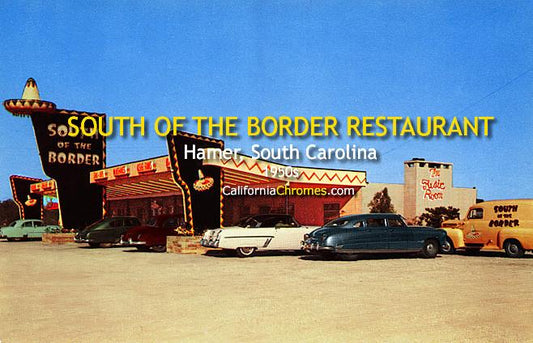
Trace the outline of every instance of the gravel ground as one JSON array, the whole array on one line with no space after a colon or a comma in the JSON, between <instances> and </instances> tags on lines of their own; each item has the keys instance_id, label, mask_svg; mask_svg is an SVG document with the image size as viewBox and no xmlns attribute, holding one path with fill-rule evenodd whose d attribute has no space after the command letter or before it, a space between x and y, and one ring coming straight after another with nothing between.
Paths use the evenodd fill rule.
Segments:
<instances>
[{"instance_id":1,"label":"gravel ground","mask_svg":"<svg viewBox=\"0 0 533 343\"><path fill-rule=\"evenodd\" d=\"M312 256L293 254L267 254L245 259L224 256L217 252L206 255L182 255L138 252L129 248L89 249L75 245L45 246L38 242L1 242L0 247L0 343L17 342L229 342L243 341L264 342L292 341L327 342L385 341L390 342L502 342L533 341L533 254L521 259L508 259L500 252L481 253L475 256L459 255L446 255L431 259L397 255L379 256L363 256L335 261L324 261Z\"/></svg>"}]
</instances>

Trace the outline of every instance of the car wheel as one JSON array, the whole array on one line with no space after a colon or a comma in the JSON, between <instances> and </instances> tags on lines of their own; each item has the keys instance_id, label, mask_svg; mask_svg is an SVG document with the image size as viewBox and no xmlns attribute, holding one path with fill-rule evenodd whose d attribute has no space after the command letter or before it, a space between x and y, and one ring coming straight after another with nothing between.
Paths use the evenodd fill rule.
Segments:
<instances>
[{"instance_id":1,"label":"car wheel","mask_svg":"<svg viewBox=\"0 0 533 343\"><path fill-rule=\"evenodd\" d=\"M442 253L447 254L451 254L455 253L455 248L452 240L448 237L447 236L445 244L441 247L441 249Z\"/></svg>"},{"instance_id":2,"label":"car wheel","mask_svg":"<svg viewBox=\"0 0 533 343\"><path fill-rule=\"evenodd\" d=\"M12 242L16 240L17 239L13 238L9 237L11 238L7 238L7 241Z\"/></svg>"},{"instance_id":3,"label":"car wheel","mask_svg":"<svg viewBox=\"0 0 533 343\"><path fill-rule=\"evenodd\" d=\"M113 243L100 243L99 246L103 248L111 248L113 245Z\"/></svg>"},{"instance_id":4,"label":"car wheel","mask_svg":"<svg viewBox=\"0 0 533 343\"><path fill-rule=\"evenodd\" d=\"M151 246L151 250L155 252L166 252L166 245L160 244L162 245L157 245Z\"/></svg>"},{"instance_id":5,"label":"car wheel","mask_svg":"<svg viewBox=\"0 0 533 343\"><path fill-rule=\"evenodd\" d=\"M237 256L241 257L241 258L253 256L253 255L255 252L256 248L252 247L240 247L236 249L236 252Z\"/></svg>"},{"instance_id":6,"label":"car wheel","mask_svg":"<svg viewBox=\"0 0 533 343\"><path fill-rule=\"evenodd\" d=\"M515 240L509 240L505 242L504 247L506 255L513 258L521 257L524 255L525 251L519 242Z\"/></svg>"},{"instance_id":7,"label":"car wheel","mask_svg":"<svg viewBox=\"0 0 533 343\"><path fill-rule=\"evenodd\" d=\"M96 248L100 247L100 244L98 243L88 243L91 248Z\"/></svg>"},{"instance_id":8,"label":"car wheel","mask_svg":"<svg viewBox=\"0 0 533 343\"><path fill-rule=\"evenodd\" d=\"M137 250L145 252L150 250L150 248L146 246L136 246Z\"/></svg>"},{"instance_id":9,"label":"car wheel","mask_svg":"<svg viewBox=\"0 0 533 343\"><path fill-rule=\"evenodd\" d=\"M422 253L425 258L435 258L437 254L439 249L439 245L437 241L433 239L428 239L430 240L425 241L422 249Z\"/></svg>"}]
</instances>

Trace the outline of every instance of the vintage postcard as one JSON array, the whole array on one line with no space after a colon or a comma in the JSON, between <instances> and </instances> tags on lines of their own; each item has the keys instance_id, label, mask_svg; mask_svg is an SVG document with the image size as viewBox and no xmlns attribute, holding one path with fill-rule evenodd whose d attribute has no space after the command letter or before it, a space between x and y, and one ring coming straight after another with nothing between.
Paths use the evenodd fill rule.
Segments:
<instances>
[{"instance_id":1,"label":"vintage postcard","mask_svg":"<svg viewBox=\"0 0 533 343\"><path fill-rule=\"evenodd\" d=\"M533 160L533 3L529 1L102 1L2 1L1 5L0 100L0 342L348 342L520 342L533 340L533 184L528 171Z\"/></svg>"}]
</instances>

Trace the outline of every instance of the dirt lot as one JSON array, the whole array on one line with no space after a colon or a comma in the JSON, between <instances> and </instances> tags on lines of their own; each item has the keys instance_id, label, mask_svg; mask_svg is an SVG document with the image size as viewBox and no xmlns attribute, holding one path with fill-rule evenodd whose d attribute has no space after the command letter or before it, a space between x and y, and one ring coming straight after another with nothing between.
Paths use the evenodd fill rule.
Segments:
<instances>
[{"instance_id":1,"label":"dirt lot","mask_svg":"<svg viewBox=\"0 0 533 343\"><path fill-rule=\"evenodd\" d=\"M528 254L522 259L507 259L500 253L483 253L477 256L447 255L431 260L401 256L362 257L357 260L324 261L309 256L269 254L247 259L220 256L160 254L139 252L126 248L88 249L74 245L44 246L39 242L0 242L0 342L158 342L237 341L269 342L278 341L340 342L355 341L428 341L432 342L455 341L500 342L533 341L533 255Z\"/></svg>"}]
</instances>

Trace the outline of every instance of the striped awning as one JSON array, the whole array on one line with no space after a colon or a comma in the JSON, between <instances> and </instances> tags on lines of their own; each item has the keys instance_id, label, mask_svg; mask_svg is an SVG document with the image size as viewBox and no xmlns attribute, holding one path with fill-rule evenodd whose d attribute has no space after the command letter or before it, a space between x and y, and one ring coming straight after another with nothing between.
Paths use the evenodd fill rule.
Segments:
<instances>
[{"instance_id":1,"label":"striped awning","mask_svg":"<svg viewBox=\"0 0 533 343\"><path fill-rule=\"evenodd\" d=\"M246 185L251 187L275 186L289 183L294 186L301 185L308 185L362 187L366 186L366 173L361 171L354 171L310 168L304 167L292 167L267 161L253 159L244 155L237 155L235 159L203 160L204 165L211 165L220 167L223 173L223 185L228 186L242 186ZM181 195L181 189L177 186L172 178L170 161L168 156L162 156L156 158L133 162L91 172L90 177L91 183L106 186L107 200L115 200L150 197L177 195ZM270 171L279 169L297 171L298 175L280 177Z\"/></svg>"},{"instance_id":2,"label":"striped awning","mask_svg":"<svg viewBox=\"0 0 533 343\"><path fill-rule=\"evenodd\" d=\"M92 172L91 171L90 178L91 183L99 184L106 187L107 200L115 200L150 197L176 195L181 194L181 190L174 182L171 175L169 158L165 156L151 159L124 164Z\"/></svg>"}]
</instances>

